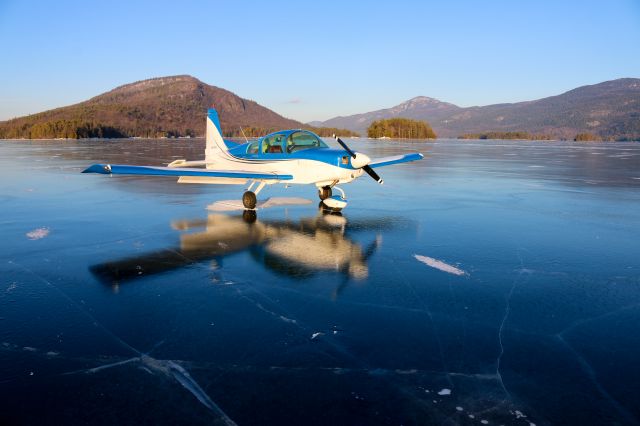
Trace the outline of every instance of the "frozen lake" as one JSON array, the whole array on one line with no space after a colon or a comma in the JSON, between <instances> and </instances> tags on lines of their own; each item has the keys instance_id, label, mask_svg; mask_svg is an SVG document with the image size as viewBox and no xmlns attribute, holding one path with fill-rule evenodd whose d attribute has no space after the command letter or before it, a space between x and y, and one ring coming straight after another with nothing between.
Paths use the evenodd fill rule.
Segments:
<instances>
[{"instance_id":1,"label":"frozen lake","mask_svg":"<svg viewBox=\"0 0 640 426\"><path fill-rule=\"evenodd\" d=\"M320 214L314 186L268 187L258 197L303 197L312 203L261 209L255 223L244 222L241 211L208 211L213 202L240 198L243 187L178 185L173 178L84 175L79 172L93 162L160 165L177 158L200 159L204 144L202 140L127 141L0 141L0 424L349 424L354 425L399 424L539 425L548 424L640 424L640 143L606 143L471 141L406 142L351 140L349 144L373 157L416 151L426 154L424 161L377 169L386 182L382 187L366 176L343 187L350 201L342 216Z\"/></svg>"}]
</instances>

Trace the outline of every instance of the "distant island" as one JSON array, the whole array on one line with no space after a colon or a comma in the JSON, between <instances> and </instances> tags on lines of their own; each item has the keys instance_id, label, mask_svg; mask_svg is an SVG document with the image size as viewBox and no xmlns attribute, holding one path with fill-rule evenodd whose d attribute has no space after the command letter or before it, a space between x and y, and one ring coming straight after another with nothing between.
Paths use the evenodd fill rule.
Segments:
<instances>
[{"instance_id":1,"label":"distant island","mask_svg":"<svg viewBox=\"0 0 640 426\"><path fill-rule=\"evenodd\" d=\"M355 132L333 127L311 127L300 122L283 117L251 100L244 99L224 89L208 85L189 75L154 78L124 85L80 103L6 121L0 123L0 139L107 138L139 137L146 138L171 137L199 137L205 134L205 115L208 108L214 106L218 111L222 127L225 131L225 137L257 137L280 129L306 128L324 136L335 134L342 136L354 136Z\"/></svg>"},{"instance_id":2,"label":"distant island","mask_svg":"<svg viewBox=\"0 0 640 426\"><path fill-rule=\"evenodd\" d=\"M431 127L426 121L401 118L386 119L378 120L371 123L367 130L367 136L371 138L414 139L436 139L437 136Z\"/></svg>"}]
</instances>

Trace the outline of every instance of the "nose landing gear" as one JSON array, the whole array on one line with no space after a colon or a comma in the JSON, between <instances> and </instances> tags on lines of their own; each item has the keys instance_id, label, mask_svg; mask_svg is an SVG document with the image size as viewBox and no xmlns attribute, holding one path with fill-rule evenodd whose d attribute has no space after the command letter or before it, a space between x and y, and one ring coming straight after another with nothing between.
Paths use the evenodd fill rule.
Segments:
<instances>
[{"instance_id":1,"label":"nose landing gear","mask_svg":"<svg viewBox=\"0 0 640 426\"><path fill-rule=\"evenodd\" d=\"M321 204L325 210L332 212L339 212L347 206L346 196L343 190L337 186L333 186L341 195L331 195L331 187L323 187L319 189L319 193L321 200ZM322 198L322 196L327 194L328 191L328 195L326 198ZM325 188L329 190L325 192Z\"/></svg>"},{"instance_id":2,"label":"nose landing gear","mask_svg":"<svg viewBox=\"0 0 640 426\"><path fill-rule=\"evenodd\" d=\"M331 186L324 186L318 189L319 192L319 196L320 200L324 200L332 196L332 191Z\"/></svg>"}]
</instances>

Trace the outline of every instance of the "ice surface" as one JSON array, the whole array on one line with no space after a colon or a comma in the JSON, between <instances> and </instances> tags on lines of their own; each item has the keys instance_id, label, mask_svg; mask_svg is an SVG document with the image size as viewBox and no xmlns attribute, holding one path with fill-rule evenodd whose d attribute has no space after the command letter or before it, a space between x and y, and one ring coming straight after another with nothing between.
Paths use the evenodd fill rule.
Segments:
<instances>
[{"instance_id":1,"label":"ice surface","mask_svg":"<svg viewBox=\"0 0 640 426\"><path fill-rule=\"evenodd\" d=\"M351 203L340 215L327 215L318 209L314 186L266 187L255 219L242 217L241 187L180 185L168 179L89 176L78 173L94 162L160 164L168 158L198 158L202 141L40 141L0 142L2 244L0 250L0 424L97 423L137 424L141 418L152 424L482 424L588 424L599 418L617 424L640 424L637 397L640 311L638 243L640 239L640 197L637 160L620 152L640 152L640 145L609 143L598 148L558 142L455 141L382 143L355 139L353 148L380 157L421 150L427 155L424 161L384 169L386 181L394 187L378 187L365 179L344 186ZM42 243L31 241L25 232L40 229L53 230ZM231 205L226 211L206 212L206 206L227 198ZM305 203L265 198L282 192Z\"/></svg>"}]
</instances>

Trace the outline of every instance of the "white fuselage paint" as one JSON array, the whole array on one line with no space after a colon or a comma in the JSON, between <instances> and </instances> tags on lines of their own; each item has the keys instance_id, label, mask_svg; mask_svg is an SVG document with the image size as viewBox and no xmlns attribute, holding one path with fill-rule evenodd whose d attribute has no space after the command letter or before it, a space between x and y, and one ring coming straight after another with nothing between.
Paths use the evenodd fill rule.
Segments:
<instances>
[{"instance_id":1,"label":"white fuselage paint","mask_svg":"<svg viewBox=\"0 0 640 426\"><path fill-rule=\"evenodd\" d=\"M259 160L246 160L228 156L220 156L212 162L207 163L207 168L221 170L219 169L252 172L281 174L289 174L293 176L293 180L281 181L264 181L268 184L280 183L293 184L315 184L319 186L329 185L333 183L347 183L352 181L362 175L363 169L348 169L335 166L319 161L306 159L276 160L267 161Z\"/></svg>"}]
</instances>

